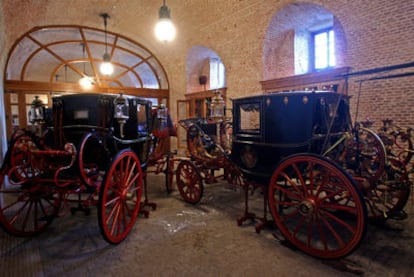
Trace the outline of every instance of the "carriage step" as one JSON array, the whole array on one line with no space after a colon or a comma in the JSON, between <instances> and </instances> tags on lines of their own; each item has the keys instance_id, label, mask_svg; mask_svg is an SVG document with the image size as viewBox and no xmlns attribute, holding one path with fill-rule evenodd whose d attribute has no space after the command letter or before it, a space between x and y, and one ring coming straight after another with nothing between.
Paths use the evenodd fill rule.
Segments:
<instances>
[{"instance_id":1,"label":"carriage step","mask_svg":"<svg viewBox=\"0 0 414 277\"><path fill-rule=\"evenodd\" d=\"M399 211L398 211L387 213L387 218L397 220L404 220L408 218L408 214L405 211L401 210Z\"/></svg>"},{"instance_id":2,"label":"carriage step","mask_svg":"<svg viewBox=\"0 0 414 277\"><path fill-rule=\"evenodd\" d=\"M72 207L70 210L70 211L72 215L76 214L76 212L80 211L84 213L86 215L90 215L91 213L91 212L90 208L82 206L77 206L79 207Z\"/></svg>"}]
</instances>

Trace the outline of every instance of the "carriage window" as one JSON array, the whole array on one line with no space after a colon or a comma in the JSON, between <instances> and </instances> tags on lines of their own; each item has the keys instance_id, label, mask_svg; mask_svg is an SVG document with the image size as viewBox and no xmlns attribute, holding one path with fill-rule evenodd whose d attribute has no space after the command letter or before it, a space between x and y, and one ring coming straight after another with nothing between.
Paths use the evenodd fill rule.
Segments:
<instances>
[{"instance_id":1,"label":"carriage window","mask_svg":"<svg viewBox=\"0 0 414 277\"><path fill-rule=\"evenodd\" d=\"M247 104L239 105L240 109L240 118L239 123L240 131L249 132L253 132L255 133L260 131L260 103L251 103Z\"/></svg>"},{"instance_id":2,"label":"carriage window","mask_svg":"<svg viewBox=\"0 0 414 277\"><path fill-rule=\"evenodd\" d=\"M87 119L89 117L88 114L88 110L75 110L74 113L74 119Z\"/></svg>"},{"instance_id":3,"label":"carriage window","mask_svg":"<svg viewBox=\"0 0 414 277\"><path fill-rule=\"evenodd\" d=\"M148 132L147 119L147 115L146 106L141 104L137 104L137 130L139 134L145 134Z\"/></svg>"}]
</instances>

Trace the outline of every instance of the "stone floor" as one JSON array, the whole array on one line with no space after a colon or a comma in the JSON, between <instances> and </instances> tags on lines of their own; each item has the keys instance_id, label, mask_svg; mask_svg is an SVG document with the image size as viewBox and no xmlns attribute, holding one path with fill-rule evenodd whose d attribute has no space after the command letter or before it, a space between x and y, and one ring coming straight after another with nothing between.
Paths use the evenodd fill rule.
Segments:
<instances>
[{"instance_id":1,"label":"stone floor","mask_svg":"<svg viewBox=\"0 0 414 277\"><path fill-rule=\"evenodd\" d=\"M149 175L149 199L157 203L157 209L151 212L149 218L139 217L132 232L125 241L118 245L110 245L101 237L95 208L89 216L83 214L69 215L56 219L46 232L34 238L14 238L0 230L1 255L0 264L1 276L277 276L414 276L414 211L411 199L407 206L408 220L395 222L390 221L384 226L368 225L368 233L361 246L350 256L337 262L324 262L284 246L273 234L276 230L269 228L257 234L253 225L247 223L240 227L236 223L236 219L243 213L243 195L241 191L230 189L224 182L205 186L204 195L200 203L195 206L186 204L176 191L169 195L165 192L163 175ZM252 197L252 207L260 211L262 206L260 193L256 192Z\"/></svg>"}]
</instances>

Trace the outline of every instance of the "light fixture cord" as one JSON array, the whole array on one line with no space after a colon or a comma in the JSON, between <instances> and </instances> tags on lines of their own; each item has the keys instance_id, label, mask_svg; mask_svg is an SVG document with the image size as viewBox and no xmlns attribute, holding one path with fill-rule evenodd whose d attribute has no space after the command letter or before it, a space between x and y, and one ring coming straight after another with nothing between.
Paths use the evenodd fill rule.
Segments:
<instances>
[{"instance_id":1,"label":"light fixture cord","mask_svg":"<svg viewBox=\"0 0 414 277\"><path fill-rule=\"evenodd\" d=\"M83 54L83 59L85 59L85 44L83 43L81 43ZM83 63L83 72L86 76L85 62L84 60Z\"/></svg>"},{"instance_id":2,"label":"light fixture cord","mask_svg":"<svg viewBox=\"0 0 414 277\"><path fill-rule=\"evenodd\" d=\"M104 20L105 36L105 52L107 55L107 15L104 16Z\"/></svg>"},{"instance_id":3,"label":"light fixture cord","mask_svg":"<svg viewBox=\"0 0 414 277\"><path fill-rule=\"evenodd\" d=\"M107 19L110 18L109 14L107 13L101 13L100 16L103 17L104 21L105 38L105 54L108 54L107 49Z\"/></svg>"}]
</instances>

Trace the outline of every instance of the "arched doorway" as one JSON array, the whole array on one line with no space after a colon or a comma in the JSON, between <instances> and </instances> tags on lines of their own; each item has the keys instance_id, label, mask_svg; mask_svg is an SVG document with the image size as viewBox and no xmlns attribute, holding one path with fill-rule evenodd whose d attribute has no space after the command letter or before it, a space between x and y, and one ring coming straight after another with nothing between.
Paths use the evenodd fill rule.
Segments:
<instances>
[{"instance_id":1,"label":"arched doorway","mask_svg":"<svg viewBox=\"0 0 414 277\"><path fill-rule=\"evenodd\" d=\"M226 86L226 76L225 67L219 55L211 49L203 46L193 46L188 52L186 62L187 89L186 94L186 99L190 101L190 117L209 117L208 106L208 101L213 96L215 91L220 90L225 98Z\"/></svg>"},{"instance_id":2,"label":"arched doorway","mask_svg":"<svg viewBox=\"0 0 414 277\"><path fill-rule=\"evenodd\" d=\"M50 99L53 95L88 92L97 93L117 93L121 92L151 99L155 105L162 103L169 106L169 82L164 69L154 54L139 43L117 33L107 32L107 38L104 30L82 26L70 25L55 25L49 26L34 27L18 39L11 48L8 55L4 75L4 96L6 119L6 125L8 136L17 127L23 128L27 126L27 110L35 96L39 96L42 100L50 105ZM109 77L100 73L99 66L103 61L103 55L106 51L106 47L115 71ZM92 86L86 87L80 85L79 80L86 75L92 82Z\"/></svg>"}]
</instances>

